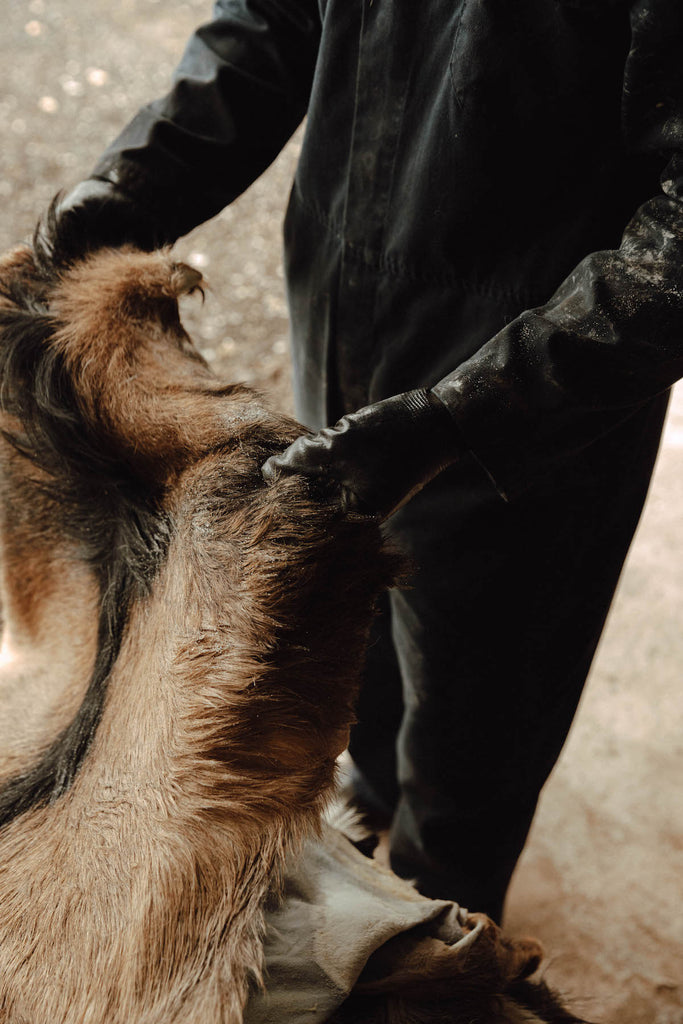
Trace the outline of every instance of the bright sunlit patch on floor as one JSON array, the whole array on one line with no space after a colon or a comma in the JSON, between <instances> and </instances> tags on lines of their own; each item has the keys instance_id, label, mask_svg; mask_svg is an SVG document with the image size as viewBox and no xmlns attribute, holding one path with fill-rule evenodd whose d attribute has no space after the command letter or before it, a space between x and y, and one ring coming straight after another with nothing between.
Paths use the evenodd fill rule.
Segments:
<instances>
[{"instance_id":1,"label":"bright sunlit patch on floor","mask_svg":"<svg viewBox=\"0 0 683 1024\"><path fill-rule=\"evenodd\" d=\"M12 647L8 637L3 637L2 645L0 647L0 670L14 662L16 658L16 653Z\"/></svg>"},{"instance_id":2,"label":"bright sunlit patch on floor","mask_svg":"<svg viewBox=\"0 0 683 1024\"><path fill-rule=\"evenodd\" d=\"M664 447L673 448L683 448L683 427L671 426L665 430L663 437L663 443Z\"/></svg>"}]
</instances>

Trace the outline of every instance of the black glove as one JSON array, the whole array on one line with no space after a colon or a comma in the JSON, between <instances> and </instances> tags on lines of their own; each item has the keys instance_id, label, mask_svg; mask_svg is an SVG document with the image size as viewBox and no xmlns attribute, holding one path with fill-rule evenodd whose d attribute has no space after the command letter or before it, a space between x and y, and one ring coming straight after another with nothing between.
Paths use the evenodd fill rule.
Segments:
<instances>
[{"instance_id":1,"label":"black glove","mask_svg":"<svg viewBox=\"0 0 683 1024\"><path fill-rule=\"evenodd\" d=\"M117 185L105 179L89 178L80 183L65 196L56 200L52 207L44 230L55 262L66 265L99 248L120 246L127 243L148 251L175 241L139 204Z\"/></svg>"},{"instance_id":2,"label":"black glove","mask_svg":"<svg viewBox=\"0 0 683 1024\"><path fill-rule=\"evenodd\" d=\"M422 389L397 395L345 416L333 427L325 428L316 434L299 438L281 455L271 457L263 466L263 476L270 484L282 473L299 473L316 479L323 493L340 500L343 511L387 518L442 470L457 460L464 450L456 425L443 403L429 391Z\"/></svg>"}]
</instances>

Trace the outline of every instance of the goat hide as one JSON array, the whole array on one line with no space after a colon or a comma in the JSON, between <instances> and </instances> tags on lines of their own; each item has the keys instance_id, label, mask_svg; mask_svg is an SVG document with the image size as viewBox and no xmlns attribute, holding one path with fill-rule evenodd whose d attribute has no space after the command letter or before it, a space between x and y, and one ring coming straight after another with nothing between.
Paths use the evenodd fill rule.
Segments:
<instances>
[{"instance_id":1,"label":"goat hide","mask_svg":"<svg viewBox=\"0 0 683 1024\"><path fill-rule=\"evenodd\" d=\"M2 600L5 620L0 713L0 1021L15 1024L239 1022L250 981L261 976L264 894L277 877L286 851L315 830L347 736L373 600L392 575L375 522L348 519L297 476L264 486L259 466L302 432L298 424L269 411L249 388L219 383L195 350L179 321L177 297L200 286L200 274L163 253L104 251L76 264L60 260L55 247L42 241L8 255L0 266L0 344Z\"/></svg>"},{"instance_id":2,"label":"goat hide","mask_svg":"<svg viewBox=\"0 0 683 1024\"><path fill-rule=\"evenodd\" d=\"M268 410L252 390L216 380L179 323L178 297L201 287L201 275L162 252L102 251L75 263L65 256L53 227L0 262L0 579L4 621L0 691L0 1024L240 1024L249 991L259 988L263 970L264 904L270 891L272 956L302 948L324 922L320 904L293 897L279 909L272 899L287 863L289 893L319 892L350 935L355 912L385 914L392 899L395 920L427 922L449 916L450 938L377 919L366 932L380 937L360 958L353 948L349 988L329 1004L330 1024L575 1023L543 986L524 980L541 958L537 942L504 940L491 921L426 900L391 875L384 877L329 828L316 841L338 754L345 748L373 604L397 568L373 520L342 516L333 496L295 475L264 486L259 467L301 433L301 426ZM295 965L275 991L250 1003L252 1017L276 1021L297 973ZM331 930L330 976L341 977ZM334 896L343 877L348 906Z\"/></svg>"}]
</instances>

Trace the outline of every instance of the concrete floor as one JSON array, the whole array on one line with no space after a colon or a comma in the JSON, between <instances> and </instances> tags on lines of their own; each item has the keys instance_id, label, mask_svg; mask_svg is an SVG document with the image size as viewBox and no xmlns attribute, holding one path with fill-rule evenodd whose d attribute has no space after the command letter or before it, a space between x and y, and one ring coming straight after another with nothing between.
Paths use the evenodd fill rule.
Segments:
<instances>
[{"instance_id":1,"label":"concrete floor","mask_svg":"<svg viewBox=\"0 0 683 1024\"><path fill-rule=\"evenodd\" d=\"M510 931L538 936L547 948L546 975L588 1018L608 1024L683 1024L683 628L683 390L675 395L650 497L575 725L561 759L545 791L532 834L512 886L506 923ZM53 193L84 176L106 144L140 104L162 92L191 27L209 14L207 0L87 0L21 0L5 5L0 43L0 153L0 249L26 236ZM188 305L185 321L222 376L258 384L284 409L290 406L287 327L280 262L280 222L297 151L296 139L268 173L238 203L178 245L179 254L202 267L212 286L204 306Z\"/></svg>"}]
</instances>

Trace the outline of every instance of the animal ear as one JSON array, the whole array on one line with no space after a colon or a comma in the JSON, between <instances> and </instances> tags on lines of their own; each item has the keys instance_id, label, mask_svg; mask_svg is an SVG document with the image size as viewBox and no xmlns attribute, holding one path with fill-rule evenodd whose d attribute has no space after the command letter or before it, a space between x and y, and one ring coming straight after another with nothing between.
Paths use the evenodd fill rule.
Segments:
<instances>
[{"instance_id":1,"label":"animal ear","mask_svg":"<svg viewBox=\"0 0 683 1024\"><path fill-rule=\"evenodd\" d=\"M201 289L202 277L200 272L183 263L171 261L167 252L144 253L128 247L113 250L99 250L81 262L73 265L61 277L51 296L51 309L67 328L70 349L89 348L96 336L101 347L105 333L113 350L120 350L128 337L136 347L139 342L139 322L177 320L177 301L179 296ZM73 339L80 336L84 346L79 346Z\"/></svg>"},{"instance_id":2,"label":"animal ear","mask_svg":"<svg viewBox=\"0 0 683 1024\"><path fill-rule=\"evenodd\" d=\"M202 274L194 268L182 262L172 264L171 283L171 288L175 296L179 297L186 294L191 294L197 290L203 293L202 283L203 279Z\"/></svg>"}]
</instances>

